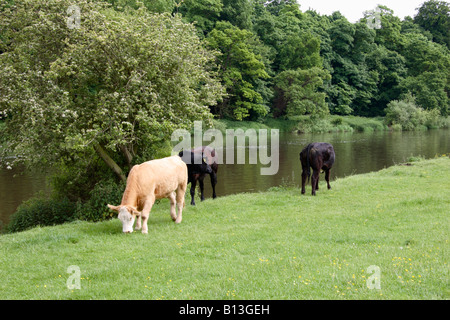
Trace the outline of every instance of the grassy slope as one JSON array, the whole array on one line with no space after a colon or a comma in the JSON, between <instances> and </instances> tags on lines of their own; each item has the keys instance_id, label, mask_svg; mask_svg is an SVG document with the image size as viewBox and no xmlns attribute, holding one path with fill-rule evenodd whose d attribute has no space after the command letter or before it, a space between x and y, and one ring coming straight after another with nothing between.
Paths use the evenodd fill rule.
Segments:
<instances>
[{"instance_id":1,"label":"grassy slope","mask_svg":"<svg viewBox=\"0 0 450 320\"><path fill-rule=\"evenodd\" d=\"M186 207L183 221L179 226L171 222L166 200L155 206L149 222L149 234L122 234L120 222L116 219L101 223L77 222L59 226L34 229L26 232L0 236L0 298L5 299L448 299L449 222L450 202L449 195L450 161L447 157L415 163L411 166L396 166L374 173L349 177L332 182L332 190L325 190L323 183L317 196L301 195L298 188L273 188L270 192L221 197ZM67 290L66 282L70 275L66 268L75 264L81 269L81 289ZM366 280L372 275L366 271L373 264L381 269L381 290L367 289Z\"/></svg>"}]
</instances>

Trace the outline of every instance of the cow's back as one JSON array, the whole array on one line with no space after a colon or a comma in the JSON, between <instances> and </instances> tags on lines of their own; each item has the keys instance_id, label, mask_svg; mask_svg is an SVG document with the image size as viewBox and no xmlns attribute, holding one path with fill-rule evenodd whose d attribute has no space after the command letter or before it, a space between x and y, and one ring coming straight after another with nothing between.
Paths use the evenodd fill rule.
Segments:
<instances>
[{"instance_id":1,"label":"cow's back","mask_svg":"<svg viewBox=\"0 0 450 320\"><path fill-rule=\"evenodd\" d=\"M308 145L301 151L300 156L300 160L303 166L307 168L312 164L311 161L315 160L318 156L322 162L327 165L330 169L335 160L335 154L333 146L331 144L322 142L315 142ZM311 155L313 158L315 159L311 159Z\"/></svg>"},{"instance_id":2,"label":"cow's back","mask_svg":"<svg viewBox=\"0 0 450 320\"><path fill-rule=\"evenodd\" d=\"M132 171L130 171L130 176L133 175L133 179L136 181L135 185L138 190L139 198L145 197L152 193L155 193L155 199L167 198L169 194L177 189L180 184L187 185L187 166L178 155L164 158L148 161L133 167Z\"/></svg>"}]
</instances>

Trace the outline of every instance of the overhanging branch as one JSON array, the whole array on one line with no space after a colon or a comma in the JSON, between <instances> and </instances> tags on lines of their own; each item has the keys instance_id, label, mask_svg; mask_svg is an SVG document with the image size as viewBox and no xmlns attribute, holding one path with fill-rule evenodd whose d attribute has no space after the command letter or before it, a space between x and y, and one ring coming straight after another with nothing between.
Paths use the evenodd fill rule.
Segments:
<instances>
[{"instance_id":1,"label":"overhanging branch","mask_svg":"<svg viewBox=\"0 0 450 320\"><path fill-rule=\"evenodd\" d=\"M126 177L122 170L113 159L109 156L105 150L100 144L96 143L93 146L96 152L105 162L122 181L126 182Z\"/></svg>"}]
</instances>

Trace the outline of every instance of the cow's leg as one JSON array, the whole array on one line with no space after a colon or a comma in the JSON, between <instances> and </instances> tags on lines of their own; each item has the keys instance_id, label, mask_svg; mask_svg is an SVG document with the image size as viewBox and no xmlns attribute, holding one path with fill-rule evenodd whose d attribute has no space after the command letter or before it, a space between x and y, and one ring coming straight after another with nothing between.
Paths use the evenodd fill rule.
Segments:
<instances>
[{"instance_id":1,"label":"cow's leg","mask_svg":"<svg viewBox=\"0 0 450 320\"><path fill-rule=\"evenodd\" d=\"M312 191L312 195L315 196L316 194L316 189L318 181L319 171L314 169L313 172L311 179Z\"/></svg>"},{"instance_id":2,"label":"cow's leg","mask_svg":"<svg viewBox=\"0 0 450 320\"><path fill-rule=\"evenodd\" d=\"M173 192L169 195L170 205L170 214L173 221L175 221L177 217L176 208L176 196L175 192Z\"/></svg>"},{"instance_id":3,"label":"cow's leg","mask_svg":"<svg viewBox=\"0 0 450 320\"><path fill-rule=\"evenodd\" d=\"M319 190L319 185L320 175L320 171L318 171L316 185L316 190Z\"/></svg>"},{"instance_id":4,"label":"cow's leg","mask_svg":"<svg viewBox=\"0 0 450 320\"><path fill-rule=\"evenodd\" d=\"M194 200L196 184L197 180L197 178L194 178L192 182L191 183L190 193L191 197L191 203L189 204L194 205L195 205L195 200Z\"/></svg>"},{"instance_id":5,"label":"cow's leg","mask_svg":"<svg viewBox=\"0 0 450 320\"><path fill-rule=\"evenodd\" d=\"M204 175L200 176L202 177L199 177L199 183L200 189L201 201L204 201L204 185L203 178L204 180Z\"/></svg>"},{"instance_id":6,"label":"cow's leg","mask_svg":"<svg viewBox=\"0 0 450 320\"><path fill-rule=\"evenodd\" d=\"M217 198L216 197L216 194L215 187L217 183L217 174L214 172L213 171L210 175L212 189L213 191L213 199Z\"/></svg>"},{"instance_id":7,"label":"cow's leg","mask_svg":"<svg viewBox=\"0 0 450 320\"><path fill-rule=\"evenodd\" d=\"M143 234L147 234L148 232L148 228L147 221L148 223L149 214L154 203L155 199L155 197L153 196L149 196L146 200L144 206L144 207L141 213L142 219L142 232Z\"/></svg>"},{"instance_id":8,"label":"cow's leg","mask_svg":"<svg viewBox=\"0 0 450 320\"><path fill-rule=\"evenodd\" d=\"M302 170L302 185L301 194L305 194L305 189L306 181L308 176L306 170L304 170L306 169Z\"/></svg>"},{"instance_id":9,"label":"cow's leg","mask_svg":"<svg viewBox=\"0 0 450 320\"><path fill-rule=\"evenodd\" d=\"M175 223L179 224L182 220L182 211L185 204L184 203L185 197L186 185L182 184L181 184L176 191L176 200L178 212L178 214L176 218Z\"/></svg>"},{"instance_id":10,"label":"cow's leg","mask_svg":"<svg viewBox=\"0 0 450 320\"><path fill-rule=\"evenodd\" d=\"M141 225L141 219L142 215L140 215L136 217L136 221L135 230L140 230L142 226Z\"/></svg>"},{"instance_id":11,"label":"cow's leg","mask_svg":"<svg viewBox=\"0 0 450 320\"><path fill-rule=\"evenodd\" d=\"M319 183L321 170L320 168L324 167L323 166L323 162L320 160L316 161L318 162L317 164L317 168L319 168L317 171L317 177L316 186L316 190L319 190Z\"/></svg>"},{"instance_id":12,"label":"cow's leg","mask_svg":"<svg viewBox=\"0 0 450 320\"><path fill-rule=\"evenodd\" d=\"M329 183L330 174L330 170L332 169L326 169L325 174L325 178L327 182L327 185L328 189L331 189L330 182Z\"/></svg>"}]
</instances>

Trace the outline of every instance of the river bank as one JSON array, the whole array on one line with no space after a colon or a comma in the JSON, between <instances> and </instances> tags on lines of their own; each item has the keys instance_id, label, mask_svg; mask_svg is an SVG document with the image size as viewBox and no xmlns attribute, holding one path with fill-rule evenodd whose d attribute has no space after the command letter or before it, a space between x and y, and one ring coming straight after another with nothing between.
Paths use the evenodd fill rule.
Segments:
<instances>
[{"instance_id":1,"label":"river bank","mask_svg":"<svg viewBox=\"0 0 450 320\"><path fill-rule=\"evenodd\" d=\"M402 126L390 126L386 125L384 117L378 117L370 118L355 116L348 116L330 115L323 118L313 120L308 116L300 116L289 118L276 118L267 117L260 121L236 121L224 119L216 119L212 121L215 128L224 131L227 129L251 129L278 129L283 132L312 133L347 132L368 132L389 130L398 131L402 131ZM417 126L416 130L421 130L445 128L450 128L450 117L445 118L441 116L435 124ZM0 120L0 131L5 125L4 120Z\"/></svg>"},{"instance_id":2,"label":"river bank","mask_svg":"<svg viewBox=\"0 0 450 320\"><path fill-rule=\"evenodd\" d=\"M448 299L447 277L449 253L448 232L450 204L448 197L450 170L450 160L448 156L391 167L377 172L336 179L332 184L333 190L327 190L322 183L316 197L310 196L310 187L304 197L296 187L275 187L266 192L238 194L201 202L195 207L187 205L183 213L184 220L179 226L171 223L166 200L153 207L149 222L149 234L122 234L120 221L116 219L102 223L75 222L53 227L35 228L25 232L0 236L0 269L3 275L0 290L3 299L303 299ZM67 285L74 274L67 269L73 265L79 268L79 289L68 289Z\"/></svg>"},{"instance_id":3,"label":"river bank","mask_svg":"<svg viewBox=\"0 0 450 320\"><path fill-rule=\"evenodd\" d=\"M214 120L214 127L224 132L227 129L235 129L239 128L244 129L277 129L283 132L310 133L356 132L360 132L369 133L379 131L404 131L400 125L387 126L383 117L368 118L355 116L346 116L330 115L320 119L312 119L308 116L299 116L287 119L282 119L266 118L260 121L235 121L223 119ZM441 117L434 122L426 125L416 125L415 130L421 131L431 129L446 128L450 128L450 117L445 118Z\"/></svg>"}]
</instances>

